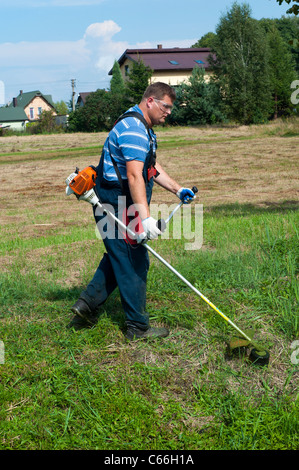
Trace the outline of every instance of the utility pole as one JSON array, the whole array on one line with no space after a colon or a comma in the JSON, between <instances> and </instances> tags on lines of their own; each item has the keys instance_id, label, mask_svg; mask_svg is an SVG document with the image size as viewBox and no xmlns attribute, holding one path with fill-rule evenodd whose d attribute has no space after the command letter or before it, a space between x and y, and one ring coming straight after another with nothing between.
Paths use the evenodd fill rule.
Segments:
<instances>
[{"instance_id":1,"label":"utility pole","mask_svg":"<svg viewBox=\"0 0 299 470\"><path fill-rule=\"evenodd\" d=\"M72 91L72 111L75 111L75 81L76 81L75 79L71 79Z\"/></svg>"}]
</instances>

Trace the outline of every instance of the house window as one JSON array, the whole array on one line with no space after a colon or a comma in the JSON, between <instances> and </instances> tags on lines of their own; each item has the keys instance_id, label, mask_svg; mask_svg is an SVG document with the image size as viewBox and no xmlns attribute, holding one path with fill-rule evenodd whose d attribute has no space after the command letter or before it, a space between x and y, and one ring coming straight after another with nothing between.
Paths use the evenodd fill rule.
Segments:
<instances>
[{"instance_id":1,"label":"house window","mask_svg":"<svg viewBox=\"0 0 299 470\"><path fill-rule=\"evenodd\" d=\"M198 64L204 64L204 61L200 60L196 60L194 61Z\"/></svg>"},{"instance_id":2,"label":"house window","mask_svg":"<svg viewBox=\"0 0 299 470\"><path fill-rule=\"evenodd\" d=\"M30 108L30 119L34 119L34 108Z\"/></svg>"},{"instance_id":3,"label":"house window","mask_svg":"<svg viewBox=\"0 0 299 470\"><path fill-rule=\"evenodd\" d=\"M38 115L40 116L42 112L42 107L38 107Z\"/></svg>"},{"instance_id":4,"label":"house window","mask_svg":"<svg viewBox=\"0 0 299 470\"><path fill-rule=\"evenodd\" d=\"M128 76L129 74L129 66L127 65L125 65L125 76Z\"/></svg>"},{"instance_id":5,"label":"house window","mask_svg":"<svg viewBox=\"0 0 299 470\"><path fill-rule=\"evenodd\" d=\"M172 65L179 65L179 63L175 60L169 60L169 63Z\"/></svg>"}]
</instances>

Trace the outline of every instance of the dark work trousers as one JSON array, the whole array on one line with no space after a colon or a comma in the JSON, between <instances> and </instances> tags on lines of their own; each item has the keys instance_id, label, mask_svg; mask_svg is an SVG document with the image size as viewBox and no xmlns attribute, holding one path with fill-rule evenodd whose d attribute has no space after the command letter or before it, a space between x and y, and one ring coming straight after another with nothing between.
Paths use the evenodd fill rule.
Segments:
<instances>
[{"instance_id":1,"label":"dark work trousers","mask_svg":"<svg viewBox=\"0 0 299 470\"><path fill-rule=\"evenodd\" d=\"M141 329L147 329L149 325L149 319L146 310L146 287L147 275L149 267L149 258L147 250L144 246L135 244L131 245L125 238L122 230L118 228L117 223L112 221L97 207L94 212L95 220L102 237L107 253L105 253L92 279L85 290L81 293L80 298L84 299L92 310L96 310L103 303L116 287L118 287L125 316L127 327L134 326ZM132 204L128 191L126 199L122 194L121 188L116 184L112 187L97 187L96 190L101 201L108 209L113 210L116 217L125 222L123 218L123 210ZM147 187L148 202L150 202L152 188L153 184L149 183ZM122 200L120 205L119 200L120 195Z\"/></svg>"}]
</instances>

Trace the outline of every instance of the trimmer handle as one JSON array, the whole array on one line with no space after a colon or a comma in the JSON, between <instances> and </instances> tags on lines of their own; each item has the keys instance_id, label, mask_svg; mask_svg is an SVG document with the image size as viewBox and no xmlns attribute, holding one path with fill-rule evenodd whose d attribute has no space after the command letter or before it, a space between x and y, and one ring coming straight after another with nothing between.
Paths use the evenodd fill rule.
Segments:
<instances>
[{"instance_id":1,"label":"trimmer handle","mask_svg":"<svg viewBox=\"0 0 299 470\"><path fill-rule=\"evenodd\" d=\"M158 228L161 232L164 232L166 229L167 223L172 217L176 211L183 204L182 200L177 207L175 209L167 220L166 222L164 219L159 219L156 224ZM195 195L198 191L197 187L193 186L192 189L192 191Z\"/></svg>"},{"instance_id":2,"label":"trimmer handle","mask_svg":"<svg viewBox=\"0 0 299 470\"><path fill-rule=\"evenodd\" d=\"M159 219L156 224L156 225L161 232L164 232L166 229L166 223L164 219Z\"/></svg>"}]
</instances>

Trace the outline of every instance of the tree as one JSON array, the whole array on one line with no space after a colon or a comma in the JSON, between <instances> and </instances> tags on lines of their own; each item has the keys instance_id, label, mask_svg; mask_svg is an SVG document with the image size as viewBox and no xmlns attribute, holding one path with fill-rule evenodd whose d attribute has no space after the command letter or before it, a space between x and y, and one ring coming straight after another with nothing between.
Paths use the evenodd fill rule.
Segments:
<instances>
[{"instance_id":1,"label":"tree","mask_svg":"<svg viewBox=\"0 0 299 470\"><path fill-rule=\"evenodd\" d=\"M84 106L79 108L70 114L69 119L69 128L71 131L88 132L94 132L108 129L108 122L110 113L108 100L107 99L107 91L103 89L99 89L95 92L92 92L87 98Z\"/></svg>"},{"instance_id":2,"label":"tree","mask_svg":"<svg viewBox=\"0 0 299 470\"><path fill-rule=\"evenodd\" d=\"M120 94L120 95L124 94L125 88L125 86L120 67L118 61L115 61L112 70L112 77L110 83L110 89L111 93Z\"/></svg>"},{"instance_id":3,"label":"tree","mask_svg":"<svg viewBox=\"0 0 299 470\"><path fill-rule=\"evenodd\" d=\"M195 48L211 48L213 44L213 42L216 36L216 34L212 32L208 32L199 39L195 44L190 47Z\"/></svg>"},{"instance_id":4,"label":"tree","mask_svg":"<svg viewBox=\"0 0 299 470\"><path fill-rule=\"evenodd\" d=\"M284 2L286 2L288 4L294 3L297 5L293 5L285 12L288 14L293 14L298 15L299 13L299 0L276 0L279 4L280 5Z\"/></svg>"},{"instance_id":5,"label":"tree","mask_svg":"<svg viewBox=\"0 0 299 470\"><path fill-rule=\"evenodd\" d=\"M228 117L241 123L246 124L262 122L268 118L271 110L271 94L268 65L268 47L265 33L256 20L251 18L251 11L248 4L239 5L235 2L228 13L222 16L216 30L216 37L213 43L212 53L209 59L214 73L214 79L220 87L222 99Z\"/></svg>"},{"instance_id":6,"label":"tree","mask_svg":"<svg viewBox=\"0 0 299 470\"><path fill-rule=\"evenodd\" d=\"M299 49L298 45L299 33L299 17L294 16L292 17L284 17L274 19L262 18L259 22L267 34L274 28L276 27L280 34L280 35L287 47L292 56L297 73L299 73Z\"/></svg>"},{"instance_id":7,"label":"tree","mask_svg":"<svg viewBox=\"0 0 299 470\"><path fill-rule=\"evenodd\" d=\"M206 82L205 77L205 73L203 68L195 67L187 82L179 86L176 91L177 97L169 122L181 125L198 125L213 124L217 122L222 122L225 118L220 108L220 101L219 90L216 84Z\"/></svg>"},{"instance_id":8,"label":"tree","mask_svg":"<svg viewBox=\"0 0 299 470\"><path fill-rule=\"evenodd\" d=\"M113 66L112 73L112 78L110 84L110 92L109 97L111 108L110 112L111 118L113 122L125 111L127 107L126 94L126 90L125 85L121 71L118 61L115 61Z\"/></svg>"},{"instance_id":9,"label":"tree","mask_svg":"<svg viewBox=\"0 0 299 470\"><path fill-rule=\"evenodd\" d=\"M89 94L83 107L79 107L78 109L70 113L69 120L69 130L75 132L97 132L110 130L118 117L125 111L123 103L119 99L119 95L103 89L98 89L97 91Z\"/></svg>"},{"instance_id":10,"label":"tree","mask_svg":"<svg viewBox=\"0 0 299 470\"><path fill-rule=\"evenodd\" d=\"M58 115L67 115L69 112L67 104L62 100L59 102L54 103L55 110L56 110Z\"/></svg>"},{"instance_id":11,"label":"tree","mask_svg":"<svg viewBox=\"0 0 299 470\"><path fill-rule=\"evenodd\" d=\"M57 133L64 132L64 130L62 126L56 124L54 115L53 110L44 110L40 115L39 120L35 122L29 123L27 124L26 129L30 134L44 134Z\"/></svg>"},{"instance_id":12,"label":"tree","mask_svg":"<svg viewBox=\"0 0 299 470\"><path fill-rule=\"evenodd\" d=\"M153 72L150 68L143 63L142 59L140 59L136 62L133 62L132 68L130 68L128 81L126 83L126 94L128 98L130 104L134 103L139 103L142 97L144 92L148 85Z\"/></svg>"},{"instance_id":13,"label":"tree","mask_svg":"<svg viewBox=\"0 0 299 470\"><path fill-rule=\"evenodd\" d=\"M282 38L277 28L273 25L272 29L267 33L267 37L269 48L269 68L271 89L273 97L273 114L274 118L281 116L290 114L292 111L292 104L290 100L290 85L297 77L294 67L291 54L286 44Z\"/></svg>"}]
</instances>

